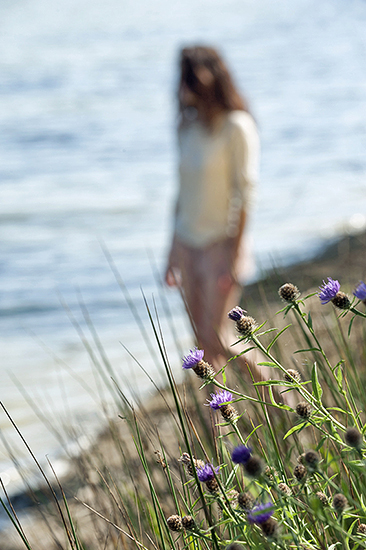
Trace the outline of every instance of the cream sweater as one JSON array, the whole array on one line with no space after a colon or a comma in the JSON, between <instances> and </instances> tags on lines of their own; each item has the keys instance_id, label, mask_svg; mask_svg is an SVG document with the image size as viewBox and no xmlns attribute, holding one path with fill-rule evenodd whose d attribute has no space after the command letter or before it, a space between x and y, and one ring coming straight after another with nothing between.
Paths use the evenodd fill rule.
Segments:
<instances>
[{"instance_id":1,"label":"cream sweater","mask_svg":"<svg viewBox=\"0 0 366 550\"><path fill-rule=\"evenodd\" d=\"M182 242L193 247L203 247L228 237L237 235L241 211L246 211L252 206L253 192L257 178L259 155L259 139L255 123L251 115L243 111L233 111L220 116L213 129L209 130L196 120L179 130L179 151L180 155L179 174L179 190L176 209L175 226L175 233Z\"/></svg>"}]
</instances>

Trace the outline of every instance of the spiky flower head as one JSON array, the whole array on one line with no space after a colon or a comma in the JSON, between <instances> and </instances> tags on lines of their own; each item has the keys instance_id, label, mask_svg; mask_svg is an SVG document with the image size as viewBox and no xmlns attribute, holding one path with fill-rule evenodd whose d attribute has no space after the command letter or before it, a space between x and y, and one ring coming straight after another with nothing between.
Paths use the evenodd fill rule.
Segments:
<instances>
[{"instance_id":1,"label":"spiky flower head","mask_svg":"<svg viewBox=\"0 0 366 550\"><path fill-rule=\"evenodd\" d=\"M188 516L184 516L182 519L182 525L185 530L193 530L195 527L195 521L193 517L189 515Z\"/></svg>"},{"instance_id":2,"label":"spiky flower head","mask_svg":"<svg viewBox=\"0 0 366 550\"><path fill-rule=\"evenodd\" d=\"M293 473L295 478L299 481L303 481L306 477L307 473L307 471L306 467L302 464L297 464L294 469Z\"/></svg>"},{"instance_id":3,"label":"spiky flower head","mask_svg":"<svg viewBox=\"0 0 366 550\"><path fill-rule=\"evenodd\" d=\"M362 436L360 432L355 428L351 427L346 430L345 437L345 441L348 445L357 449L358 449L362 446L363 442Z\"/></svg>"},{"instance_id":4,"label":"spiky flower head","mask_svg":"<svg viewBox=\"0 0 366 550\"><path fill-rule=\"evenodd\" d=\"M278 292L280 297L285 301L289 303L295 303L297 299L298 299L300 295L300 291L299 290L296 286L291 283L284 283L280 288Z\"/></svg>"},{"instance_id":5,"label":"spiky flower head","mask_svg":"<svg viewBox=\"0 0 366 550\"><path fill-rule=\"evenodd\" d=\"M267 521L271 516L274 510L274 506L272 502L266 502L268 503L258 505L254 507L248 514L248 519L250 523L254 523L260 525Z\"/></svg>"},{"instance_id":6,"label":"spiky flower head","mask_svg":"<svg viewBox=\"0 0 366 550\"><path fill-rule=\"evenodd\" d=\"M208 402L208 404L212 409L216 410L220 410L221 415L224 420L232 422L237 418L237 411L229 402L233 399L233 395L227 390L223 390L216 393L211 393L211 401Z\"/></svg>"},{"instance_id":7,"label":"spiky flower head","mask_svg":"<svg viewBox=\"0 0 366 550\"><path fill-rule=\"evenodd\" d=\"M311 406L309 403L305 402L302 402L298 403L295 410L296 410L297 415L301 418L306 419L310 418L311 414Z\"/></svg>"},{"instance_id":8,"label":"spiky flower head","mask_svg":"<svg viewBox=\"0 0 366 550\"><path fill-rule=\"evenodd\" d=\"M252 509L254 505L254 498L250 493L246 492L240 492L238 496L238 504L244 511L248 511Z\"/></svg>"},{"instance_id":9,"label":"spiky flower head","mask_svg":"<svg viewBox=\"0 0 366 550\"><path fill-rule=\"evenodd\" d=\"M239 306L237 306L228 312L228 317L232 320L236 322L240 321L241 318L246 315L247 312Z\"/></svg>"},{"instance_id":10,"label":"spiky flower head","mask_svg":"<svg viewBox=\"0 0 366 550\"><path fill-rule=\"evenodd\" d=\"M346 507L348 503L346 498L343 494L339 493L338 493L334 495L332 503L334 510L339 513L342 513Z\"/></svg>"},{"instance_id":11,"label":"spiky flower head","mask_svg":"<svg viewBox=\"0 0 366 550\"><path fill-rule=\"evenodd\" d=\"M285 483L282 482L278 484L278 488L280 492L287 496L291 496L292 492L291 488Z\"/></svg>"},{"instance_id":12,"label":"spiky flower head","mask_svg":"<svg viewBox=\"0 0 366 550\"><path fill-rule=\"evenodd\" d=\"M320 491L316 492L316 494L317 497L323 505L326 505L328 502L328 498L326 494L323 492Z\"/></svg>"},{"instance_id":13,"label":"spiky flower head","mask_svg":"<svg viewBox=\"0 0 366 550\"><path fill-rule=\"evenodd\" d=\"M183 357L183 369L192 369L196 375L203 379L207 379L213 377L215 373L211 365L203 360L204 352L196 347L187 354L187 355Z\"/></svg>"},{"instance_id":14,"label":"spiky flower head","mask_svg":"<svg viewBox=\"0 0 366 550\"><path fill-rule=\"evenodd\" d=\"M357 529L357 533L359 534L366 535L366 524L361 523L358 527Z\"/></svg>"},{"instance_id":15,"label":"spiky flower head","mask_svg":"<svg viewBox=\"0 0 366 550\"><path fill-rule=\"evenodd\" d=\"M236 324L236 326L237 330L242 337L249 339L252 334L256 328L257 324L254 318L250 316L243 316Z\"/></svg>"},{"instance_id":16,"label":"spiky flower head","mask_svg":"<svg viewBox=\"0 0 366 550\"><path fill-rule=\"evenodd\" d=\"M240 446L235 447L231 454L232 460L235 463L240 464L244 464L250 459L252 450L251 448L244 445L240 445Z\"/></svg>"},{"instance_id":17,"label":"spiky flower head","mask_svg":"<svg viewBox=\"0 0 366 550\"><path fill-rule=\"evenodd\" d=\"M249 476L254 478L258 477L263 473L265 466L262 460L259 456L253 455L252 455L247 462L244 463L244 467L245 471Z\"/></svg>"},{"instance_id":18,"label":"spiky flower head","mask_svg":"<svg viewBox=\"0 0 366 550\"><path fill-rule=\"evenodd\" d=\"M288 382L297 382L297 383L301 381L301 375L299 372L299 371L292 369L288 369L284 375L284 379Z\"/></svg>"},{"instance_id":19,"label":"spiky flower head","mask_svg":"<svg viewBox=\"0 0 366 550\"><path fill-rule=\"evenodd\" d=\"M240 307L236 306L228 313L228 317L232 320L236 322L236 328L240 335L246 338L249 338L255 329L257 325L255 319L247 315L247 312Z\"/></svg>"},{"instance_id":20,"label":"spiky flower head","mask_svg":"<svg viewBox=\"0 0 366 550\"><path fill-rule=\"evenodd\" d=\"M264 535L268 537L275 537L277 532L278 525L276 521L272 518L269 518L269 519L261 524L261 528L263 532Z\"/></svg>"},{"instance_id":21,"label":"spiky flower head","mask_svg":"<svg viewBox=\"0 0 366 550\"><path fill-rule=\"evenodd\" d=\"M201 361L202 361L204 354L204 350L201 350L196 347L194 349L190 350L190 351L187 355L183 357L183 363L182 368L185 369L189 369L194 367Z\"/></svg>"},{"instance_id":22,"label":"spiky flower head","mask_svg":"<svg viewBox=\"0 0 366 550\"><path fill-rule=\"evenodd\" d=\"M320 301L321 299L321 304L324 305L330 302L336 295L339 292L340 288L340 284L338 280L334 280L330 277L328 277L328 282L326 283L323 279L323 286L318 287L320 291L318 294Z\"/></svg>"},{"instance_id":23,"label":"spiky flower head","mask_svg":"<svg viewBox=\"0 0 366 550\"><path fill-rule=\"evenodd\" d=\"M212 464L208 463L207 463L197 468L197 476L200 482L206 483L206 482L211 480L215 478L215 473L217 475L219 471L219 467L214 468Z\"/></svg>"},{"instance_id":24,"label":"spiky flower head","mask_svg":"<svg viewBox=\"0 0 366 550\"><path fill-rule=\"evenodd\" d=\"M353 293L355 297L361 300L365 303L366 303L366 284L362 281L360 281Z\"/></svg>"},{"instance_id":25,"label":"spiky flower head","mask_svg":"<svg viewBox=\"0 0 366 550\"><path fill-rule=\"evenodd\" d=\"M318 453L314 450L310 450L305 453L304 458L304 464L309 471L314 471L317 469L319 461L320 458Z\"/></svg>"},{"instance_id":26,"label":"spiky flower head","mask_svg":"<svg viewBox=\"0 0 366 550\"><path fill-rule=\"evenodd\" d=\"M179 532L180 531L182 530L182 518L178 515L173 515L169 517L168 517L166 521L167 521L167 524L170 530Z\"/></svg>"},{"instance_id":27,"label":"spiky flower head","mask_svg":"<svg viewBox=\"0 0 366 550\"><path fill-rule=\"evenodd\" d=\"M228 404L228 402L232 401L233 397L232 393L227 390L223 390L216 393L211 393L211 401L208 403L211 408L215 410L219 410L220 409L224 406Z\"/></svg>"},{"instance_id":28,"label":"spiky flower head","mask_svg":"<svg viewBox=\"0 0 366 550\"><path fill-rule=\"evenodd\" d=\"M320 291L318 295L323 306L329 302L332 302L337 308L342 309L348 309L351 305L348 297L345 293L340 291L340 282L329 277L328 278L328 284L323 279L323 286L318 287Z\"/></svg>"}]
</instances>

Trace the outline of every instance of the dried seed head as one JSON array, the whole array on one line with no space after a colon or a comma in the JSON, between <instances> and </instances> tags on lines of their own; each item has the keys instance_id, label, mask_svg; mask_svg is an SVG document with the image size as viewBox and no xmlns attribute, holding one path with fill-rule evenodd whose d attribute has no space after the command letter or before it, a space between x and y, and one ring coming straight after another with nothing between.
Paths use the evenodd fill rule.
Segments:
<instances>
[{"instance_id":1,"label":"dried seed head","mask_svg":"<svg viewBox=\"0 0 366 550\"><path fill-rule=\"evenodd\" d=\"M215 374L215 372L211 365L205 361L201 360L196 364L196 365L192 367L192 369L196 374L199 377L203 379L208 379L212 378Z\"/></svg>"},{"instance_id":2,"label":"dried seed head","mask_svg":"<svg viewBox=\"0 0 366 550\"><path fill-rule=\"evenodd\" d=\"M167 521L167 524L170 530L179 532L180 531L182 530L182 518L178 515L173 515L169 517L168 517L166 521Z\"/></svg>"},{"instance_id":3,"label":"dried seed head","mask_svg":"<svg viewBox=\"0 0 366 550\"><path fill-rule=\"evenodd\" d=\"M193 517L189 515L188 516L184 516L182 519L182 525L185 530L193 530L195 527L195 522Z\"/></svg>"},{"instance_id":4,"label":"dried seed head","mask_svg":"<svg viewBox=\"0 0 366 550\"><path fill-rule=\"evenodd\" d=\"M306 467L309 471L315 471L317 468L319 461L320 458L318 453L314 450L310 450L305 453L304 458L304 463Z\"/></svg>"},{"instance_id":5,"label":"dried seed head","mask_svg":"<svg viewBox=\"0 0 366 550\"><path fill-rule=\"evenodd\" d=\"M186 467L188 474L192 477L194 477L194 475L193 466L195 467L197 469L201 468L205 466L205 462L201 459L197 459L193 457L193 465L192 467L192 465L190 457L188 453L184 452L180 458L178 460L183 463Z\"/></svg>"},{"instance_id":6,"label":"dried seed head","mask_svg":"<svg viewBox=\"0 0 366 550\"><path fill-rule=\"evenodd\" d=\"M264 470L263 473L265 477L266 477L268 481L273 482L274 480L274 473L276 476L277 472L276 471L272 469L267 465Z\"/></svg>"},{"instance_id":7,"label":"dried seed head","mask_svg":"<svg viewBox=\"0 0 366 550\"><path fill-rule=\"evenodd\" d=\"M293 473L295 478L299 481L303 481L306 477L307 473L307 470L303 464L297 464L299 465L295 466Z\"/></svg>"},{"instance_id":8,"label":"dried seed head","mask_svg":"<svg viewBox=\"0 0 366 550\"><path fill-rule=\"evenodd\" d=\"M218 492L219 488L218 482L217 482L215 478L209 480L205 482L208 491L213 494Z\"/></svg>"},{"instance_id":9,"label":"dried seed head","mask_svg":"<svg viewBox=\"0 0 366 550\"><path fill-rule=\"evenodd\" d=\"M343 310L351 308L350 307L350 301L348 297L344 292L340 291L334 296L334 297L331 301L336 307Z\"/></svg>"},{"instance_id":10,"label":"dried seed head","mask_svg":"<svg viewBox=\"0 0 366 550\"><path fill-rule=\"evenodd\" d=\"M299 417L305 419L306 419L310 418L311 414L311 405L308 403L304 401L297 404L296 408L296 412Z\"/></svg>"},{"instance_id":11,"label":"dried seed head","mask_svg":"<svg viewBox=\"0 0 366 550\"><path fill-rule=\"evenodd\" d=\"M366 524L361 523L358 527L357 529L357 533L359 534L366 535Z\"/></svg>"},{"instance_id":12,"label":"dried seed head","mask_svg":"<svg viewBox=\"0 0 366 550\"><path fill-rule=\"evenodd\" d=\"M267 521L263 522L260 526L261 527L263 532L266 537L273 537L276 535L277 531L278 524L277 523L273 518L269 518Z\"/></svg>"},{"instance_id":13,"label":"dried seed head","mask_svg":"<svg viewBox=\"0 0 366 550\"><path fill-rule=\"evenodd\" d=\"M288 382L293 382L291 383L297 382L297 383L301 381L301 374L296 370L292 369L288 369L286 373L284 375L284 379Z\"/></svg>"},{"instance_id":14,"label":"dried seed head","mask_svg":"<svg viewBox=\"0 0 366 550\"><path fill-rule=\"evenodd\" d=\"M229 404L221 407L220 408L220 412L224 420L231 421L237 418L237 412L235 408L231 405Z\"/></svg>"},{"instance_id":15,"label":"dried seed head","mask_svg":"<svg viewBox=\"0 0 366 550\"><path fill-rule=\"evenodd\" d=\"M251 336L257 325L255 320L253 317L249 316L242 316L236 323L236 327L241 336L248 338Z\"/></svg>"},{"instance_id":16,"label":"dried seed head","mask_svg":"<svg viewBox=\"0 0 366 550\"><path fill-rule=\"evenodd\" d=\"M338 493L334 495L332 503L333 507L337 513L342 513L346 507L348 503L346 498L343 494L339 493Z\"/></svg>"},{"instance_id":17,"label":"dried seed head","mask_svg":"<svg viewBox=\"0 0 366 550\"><path fill-rule=\"evenodd\" d=\"M158 450L153 453L156 455L156 463L161 465L162 468L165 469L167 468L167 465L165 461L163 456L159 450Z\"/></svg>"},{"instance_id":18,"label":"dried seed head","mask_svg":"<svg viewBox=\"0 0 366 550\"><path fill-rule=\"evenodd\" d=\"M356 448L360 448L362 445L363 441L361 433L356 429L356 428L352 427L346 430L345 437L345 442L350 446Z\"/></svg>"},{"instance_id":19,"label":"dried seed head","mask_svg":"<svg viewBox=\"0 0 366 550\"><path fill-rule=\"evenodd\" d=\"M251 477L259 477L264 470L264 464L261 458L255 455L252 455L249 459L244 465L244 468L247 474Z\"/></svg>"},{"instance_id":20,"label":"dried seed head","mask_svg":"<svg viewBox=\"0 0 366 550\"><path fill-rule=\"evenodd\" d=\"M303 453L297 457L297 462L300 464L304 464L305 458L305 453Z\"/></svg>"},{"instance_id":21,"label":"dried seed head","mask_svg":"<svg viewBox=\"0 0 366 550\"><path fill-rule=\"evenodd\" d=\"M316 494L317 497L321 502L324 505L328 504L328 498L324 492L318 491Z\"/></svg>"},{"instance_id":22,"label":"dried seed head","mask_svg":"<svg viewBox=\"0 0 366 550\"><path fill-rule=\"evenodd\" d=\"M291 496L292 492L291 488L285 483L281 482L278 486L279 491L287 496Z\"/></svg>"},{"instance_id":23,"label":"dried seed head","mask_svg":"<svg viewBox=\"0 0 366 550\"><path fill-rule=\"evenodd\" d=\"M248 511L252 509L254 505L254 500L253 496L249 493L245 492L241 492L238 496L238 504L244 511Z\"/></svg>"},{"instance_id":24,"label":"dried seed head","mask_svg":"<svg viewBox=\"0 0 366 550\"><path fill-rule=\"evenodd\" d=\"M238 504L238 500L239 492L234 489L230 489L226 494L226 495L231 502L234 507L236 507Z\"/></svg>"},{"instance_id":25,"label":"dried seed head","mask_svg":"<svg viewBox=\"0 0 366 550\"><path fill-rule=\"evenodd\" d=\"M285 284L281 286L278 292L280 297L285 301L291 303L293 303L299 298L300 294L299 290L296 286L291 283L285 283Z\"/></svg>"}]
</instances>

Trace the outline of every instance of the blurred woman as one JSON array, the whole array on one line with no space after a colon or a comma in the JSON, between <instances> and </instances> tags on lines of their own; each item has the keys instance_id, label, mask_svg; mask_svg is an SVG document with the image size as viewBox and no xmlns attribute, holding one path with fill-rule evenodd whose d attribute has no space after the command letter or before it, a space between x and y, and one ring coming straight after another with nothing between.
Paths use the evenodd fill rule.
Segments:
<instances>
[{"instance_id":1,"label":"blurred woman","mask_svg":"<svg viewBox=\"0 0 366 550\"><path fill-rule=\"evenodd\" d=\"M179 191L175 209L174 232L165 278L169 286L179 285L182 289L199 347L205 351L205 359L212 363L219 363L227 354L229 320L226 313L239 302L241 284L249 263L244 235L256 180L259 154L259 140L255 122L248 110L246 102L237 91L226 65L217 51L209 47L197 46L185 48L181 51L180 66L180 79L178 91L179 109L178 141L179 145Z\"/></svg>"}]
</instances>

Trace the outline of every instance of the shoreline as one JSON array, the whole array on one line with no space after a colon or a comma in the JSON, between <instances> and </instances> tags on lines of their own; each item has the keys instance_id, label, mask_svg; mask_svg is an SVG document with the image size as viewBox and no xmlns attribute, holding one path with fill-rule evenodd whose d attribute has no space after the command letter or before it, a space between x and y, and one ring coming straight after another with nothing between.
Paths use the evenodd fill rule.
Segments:
<instances>
[{"instance_id":1,"label":"shoreline","mask_svg":"<svg viewBox=\"0 0 366 550\"><path fill-rule=\"evenodd\" d=\"M345 291L351 294L353 289L360 279L366 280L366 264L365 260L366 240L366 230L361 233L344 235L338 239L334 239L321 250L314 258L287 266L279 266L267 271L256 281L246 286L242 304L248 312L258 318L269 318L275 315L280 308L278 296L278 288L286 282L293 282L303 293L317 291L319 286L328 276L339 280ZM37 506L27 490L11 495L11 500L16 510L24 516L33 516L33 511ZM71 495L73 490L77 491L82 488L77 484L73 472L73 462L79 458L66 458L64 459L68 464L68 469L61 479L61 484L66 486L67 492ZM96 435L93 447L102 447L107 449L111 446L110 435L107 428ZM156 393L147 399L146 410L157 410L159 398ZM0 525L0 534L6 533L8 527L5 523L5 512L0 511L0 524L4 524L3 531ZM42 487L34 488L34 495L42 495ZM35 516L32 521L40 521Z\"/></svg>"}]
</instances>

